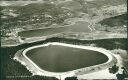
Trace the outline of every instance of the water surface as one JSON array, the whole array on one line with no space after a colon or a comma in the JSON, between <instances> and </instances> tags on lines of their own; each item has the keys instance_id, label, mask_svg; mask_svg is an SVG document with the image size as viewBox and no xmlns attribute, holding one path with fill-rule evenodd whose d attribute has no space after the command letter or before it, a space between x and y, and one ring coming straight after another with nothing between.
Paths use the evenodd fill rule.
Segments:
<instances>
[{"instance_id":1,"label":"water surface","mask_svg":"<svg viewBox=\"0 0 128 80\"><path fill-rule=\"evenodd\" d=\"M69 47L57 45L49 45L51 46L36 48L31 50L26 53L27 56L36 64L42 69L47 71L54 72L64 72L78 69L82 68L96 65L104 63L108 60L108 57L105 55L99 52L83 49L81 49Z\"/></svg>"}]
</instances>

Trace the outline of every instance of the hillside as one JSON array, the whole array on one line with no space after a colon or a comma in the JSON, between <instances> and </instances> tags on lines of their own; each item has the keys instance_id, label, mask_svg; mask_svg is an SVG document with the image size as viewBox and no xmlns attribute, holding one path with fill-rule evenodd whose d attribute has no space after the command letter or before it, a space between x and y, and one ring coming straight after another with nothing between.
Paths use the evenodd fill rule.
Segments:
<instances>
[{"instance_id":1,"label":"hillside","mask_svg":"<svg viewBox=\"0 0 128 80\"><path fill-rule=\"evenodd\" d=\"M18 42L16 34L17 32L31 29L35 29L49 27L52 25L56 24L61 26L70 25L74 22L76 22L80 19L88 22L94 26L98 26L94 24L96 23L100 24L104 27L94 27L100 29L96 29L97 31L101 29L99 28L105 28L104 25L104 24L108 24L111 25L112 23L108 21L112 19L109 17L119 16L117 15L121 14L119 15L123 14L117 11L120 7L120 4L124 12L123 13L126 11L125 9L126 9L124 5L125 5L125 0L86 0L88 1L82 0L64 0L66 1L54 0L56 1L48 0L50 1L39 2L35 2L28 4L28 2L25 3L25 2L20 3L16 2L16 4L9 2L5 2L10 5L5 6L1 6L1 13L2 11L1 19L2 23L1 27L1 31L2 41L3 41L6 39L10 41L10 39L13 40L17 40L13 43ZM127 22L122 20L121 21L119 24L123 24ZM118 19L114 20L115 22L121 20L120 19L120 17L119 20ZM104 20L107 18L110 18L109 20ZM107 23L105 22L107 21ZM99 22L101 23L98 23Z\"/></svg>"},{"instance_id":2,"label":"hillside","mask_svg":"<svg viewBox=\"0 0 128 80\"><path fill-rule=\"evenodd\" d=\"M127 14L123 14L123 15L118 16L105 19L102 21L98 23L101 23L103 25L107 25L112 27L116 26L120 26L127 25Z\"/></svg>"}]
</instances>

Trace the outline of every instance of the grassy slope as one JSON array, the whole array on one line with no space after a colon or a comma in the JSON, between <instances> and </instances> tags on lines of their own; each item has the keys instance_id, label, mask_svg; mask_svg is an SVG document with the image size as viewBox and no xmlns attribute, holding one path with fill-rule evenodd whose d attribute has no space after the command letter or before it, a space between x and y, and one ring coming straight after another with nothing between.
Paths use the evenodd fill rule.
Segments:
<instances>
[{"instance_id":1,"label":"grassy slope","mask_svg":"<svg viewBox=\"0 0 128 80\"><path fill-rule=\"evenodd\" d=\"M108 25L112 27L113 26L122 26L127 24L127 14L124 14L119 16L108 18L109 19L105 19L99 23L103 24L101 25Z\"/></svg>"}]
</instances>

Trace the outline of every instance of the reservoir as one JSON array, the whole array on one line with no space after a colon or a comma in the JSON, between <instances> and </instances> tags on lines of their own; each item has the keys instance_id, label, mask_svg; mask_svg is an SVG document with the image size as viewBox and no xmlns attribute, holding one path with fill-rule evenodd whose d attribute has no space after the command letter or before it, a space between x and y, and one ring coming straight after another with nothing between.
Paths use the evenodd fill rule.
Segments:
<instances>
[{"instance_id":1,"label":"reservoir","mask_svg":"<svg viewBox=\"0 0 128 80\"><path fill-rule=\"evenodd\" d=\"M90 50L78 48L66 46L61 45L57 45L53 44L55 45L49 44L51 45L45 46L34 48L32 49L27 51L26 54L27 57L34 62L37 66L46 71L53 72L65 72L74 70L83 68L92 66L104 63L108 61L108 57L102 53L101 53L97 51Z\"/></svg>"},{"instance_id":2,"label":"reservoir","mask_svg":"<svg viewBox=\"0 0 128 80\"><path fill-rule=\"evenodd\" d=\"M88 29L89 23L88 22L82 21L77 21L79 22L75 22L74 24L61 27L58 27L54 28L56 27L51 27L42 29L30 30L18 32L18 36L20 36L22 38L27 38L36 37L49 36L55 34L61 33L65 32L65 33L69 32L73 32L80 33L80 32L89 33L90 31L89 27Z\"/></svg>"}]
</instances>

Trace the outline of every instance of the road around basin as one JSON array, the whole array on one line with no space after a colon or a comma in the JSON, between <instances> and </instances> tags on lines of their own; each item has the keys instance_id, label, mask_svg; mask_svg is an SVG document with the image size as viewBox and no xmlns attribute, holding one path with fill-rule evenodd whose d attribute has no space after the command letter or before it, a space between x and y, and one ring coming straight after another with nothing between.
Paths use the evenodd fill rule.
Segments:
<instances>
[{"instance_id":1,"label":"road around basin","mask_svg":"<svg viewBox=\"0 0 128 80\"><path fill-rule=\"evenodd\" d=\"M26 49L22 52L17 52L15 55L14 59L18 61L25 66L26 66L27 69L32 73L34 74L32 75L37 75L48 76L53 77L53 76L59 79L61 75L61 79L62 79L64 80L66 77L77 76L84 74L90 73L104 69L111 67L117 63L117 61L115 57L113 56L112 56L111 52L108 51L102 48L99 48L87 46L84 46L80 45L82 46L78 45L80 46L68 44L62 43L52 42L54 43L49 43L42 45L34 46ZM109 59L106 63L101 64L93 66L83 68L75 70L65 72L59 73L51 72L40 69L38 66L25 55L27 51L32 50L30 49L41 47L51 45L49 44L56 45L61 45L73 47L79 48L92 50L100 52L106 55Z\"/></svg>"}]
</instances>

